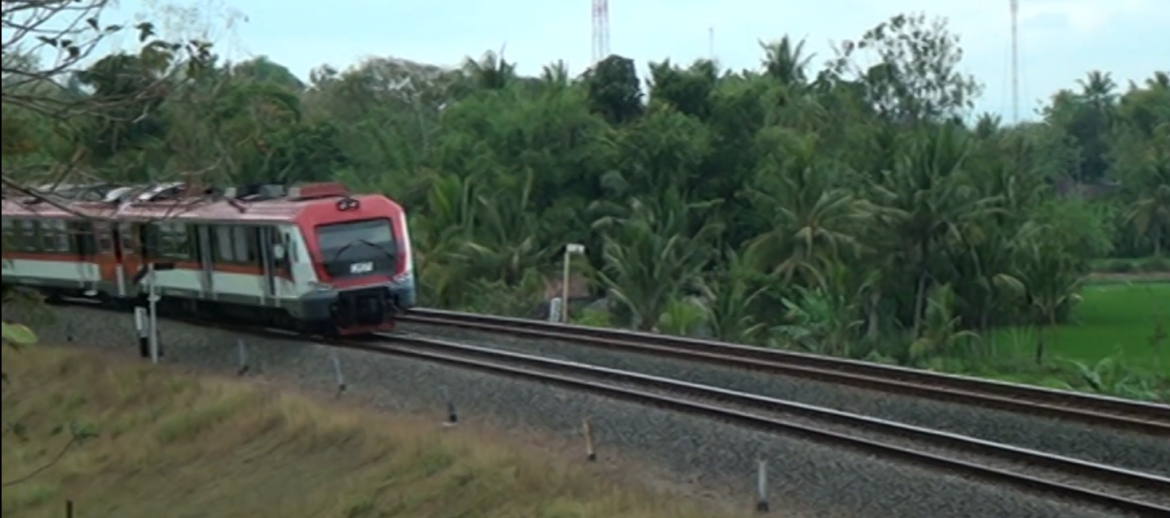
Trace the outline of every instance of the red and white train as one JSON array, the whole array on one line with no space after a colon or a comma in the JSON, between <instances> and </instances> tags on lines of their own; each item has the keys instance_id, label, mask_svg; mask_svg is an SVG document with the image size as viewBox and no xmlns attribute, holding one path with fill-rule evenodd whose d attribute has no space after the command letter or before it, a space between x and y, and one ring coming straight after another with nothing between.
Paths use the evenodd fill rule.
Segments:
<instances>
[{"instance_id":1,"label":"red and white train","mask_svg":"<svg viewBox=\"0 0 1170 518\"><path fill-rule=\"evenodd\" d=\"M5 193L2 208L3 242L3 285L33 287L51 296L86 297L121 306L140 305L147 295L152 274L161 314L183 314L243 321L310 334L349 335L391 329L395 313L414 307L416 295L409 230L404 209L394 201L382 195L350 195L341 184L325 183L292 186L263 185L197 193L180 182L146 187L85 188L60 189L38 197Z\"/></svg>"}]
</instances>

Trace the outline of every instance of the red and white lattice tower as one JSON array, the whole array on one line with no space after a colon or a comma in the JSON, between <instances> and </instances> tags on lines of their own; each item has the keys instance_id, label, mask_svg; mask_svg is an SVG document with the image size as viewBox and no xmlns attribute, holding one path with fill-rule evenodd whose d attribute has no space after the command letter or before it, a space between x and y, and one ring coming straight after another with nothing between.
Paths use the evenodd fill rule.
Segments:
<instances>
[{"instance_id":1,"label":"red and white lattice tower","mask_svg":"<svg viewBox=\"0 0 1170 518\"><path fill-rule=\"evenodd\" d=\"M1010 0L1011 18L1011 69L1013 122L1019 122L1019 111L1018 52L1018 18L1019 0Z\"/></svg>"},{"instance_id":2,"label":"red and white lattice tower","mask_svg":"<svg viewBox=\"0 0 1170 518\"><path fill-rule=\"evenodd\" d=\"M592 61L595 63L606 58L609 54L609 34L608 11L608 0L592 0Z\"/></svg>"}]
</instances>

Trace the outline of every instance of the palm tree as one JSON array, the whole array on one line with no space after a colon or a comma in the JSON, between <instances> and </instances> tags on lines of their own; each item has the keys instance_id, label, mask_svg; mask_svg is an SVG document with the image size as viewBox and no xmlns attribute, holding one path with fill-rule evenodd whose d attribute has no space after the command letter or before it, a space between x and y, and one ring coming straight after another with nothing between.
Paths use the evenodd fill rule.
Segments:
<instances>
[{"instance_id":1,"label":"palm tree","mask_svg":"<svg viewBox=\"0 0 1170 518\"><path fill-rule=\"evenodd\" d=\"M1163 180L1162 184L1142 196L1135 204L1131 210L1129 216L1139 233L1148 236L1152 244L1155 257L1161 257L1164 251L1163 244L1165 236L1170 235L1170 167L1163 167L1161 176Z\"/></svg>"},{"instance_id":2,"label":"palm tree","mask_svg":"<svg viewBox=\"0 0 1170 518\"><path fill-rule=\"evenodd\" d=\"M795 42L786 35L778 41L769 43L759 42L760 47L766 52L762 64L766 75L785 85L801 86L807 84L807 67L816 54L804 55L805 40Z\"/></svg>"},{"instance_id":3,"label":"palm tree","mask_svg":"<svg viewBox=\"0 0 1170 518\"><path fill-rule=\"evenodd\" d=\"M909 253L907 259L916 269L913 323L914 335L917 337L932 277L931 260L937 252L934 247L945 236L957 237L962 219L975 217L978 212L987 209L990 201L966 184L963 172L970 144L952 125L945 124L911 135L893 170L885 172L885 180L876 192L884 199L885 211L893 230Z\"/></svg>"},{"instance_id":4,"label":"palm tree","mask_svg":"<svg viewBox=\"0 0 1170 518\"><path fill-rule=\"evenodd\" d=\"M503 57L503 49L498 53L487 51L479 61L469 58L465 59L462 68L464 76L479 89L486 90L501 90L508 86L515 78L515 64L507 62Z\"/></svg>"},{"instance_id":5,"label":"palm tree","mask_svg":"<svg viewBox=\"0 0 1170 518\"><path fill-rule=\"evenodd\" d=\"M762 269L781 276L786 282L797 278L806 286L823 285L825 281L820 270L825 262L853 256L864 248L855 234L867 216L866 205L839 184L841 175L818 159L816 141L812 136L785 139L782 159L774 154L764 159L769 161L758 174L755 184L747 189L746 195L757 213L768 215L768 231L751 240L745 253L749 261Z\"/></svg>"},{"instance_id":6,"label":"palm tree","mask_svg":"<svg viewBox=\"0 0 1170 518\"><path fill-rule=\"evenodd\" d=\"M604 232L603 268L596 274L617 303L618 309L629 317L630 322L639 329L652 330L671 302L680 299L688 293L697 294L703 291L702 269L711 261L717 239L724 228L704 216L708 205L689 203L673 188L656 200L647 202L637 199L630 200L630 214L625 217L602 217L593 226ZM691 233L690 227L699 226L697 232Z\"/></svg>"}]
</instances>

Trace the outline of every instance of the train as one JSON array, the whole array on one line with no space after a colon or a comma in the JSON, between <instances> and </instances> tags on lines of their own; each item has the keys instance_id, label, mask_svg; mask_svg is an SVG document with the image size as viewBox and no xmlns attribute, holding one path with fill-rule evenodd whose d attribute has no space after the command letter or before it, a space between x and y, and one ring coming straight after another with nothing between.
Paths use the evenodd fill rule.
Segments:
<instances>
[{"instance_id":1,"label":"train","mask_svg":"<svg viewBox=\"0 0 1170 518\"><path fill-rule=\"evenodd\" d=\"M352 194L339 182L323 182L297 185L257 184L223 188L196 188L180 181L145 185L56 186L42 190L4 191L2 200L3 260L2 281L6 290L16 286L37 290L50 299L79 298L122 308L142 307L152 297L160 316L191 316L203 319L236 321L308 335L335 336L365 335L394 329L395 316L415 306L416 292L409 225L402 205L379 194Z\"/></svg>"}]
</instances>

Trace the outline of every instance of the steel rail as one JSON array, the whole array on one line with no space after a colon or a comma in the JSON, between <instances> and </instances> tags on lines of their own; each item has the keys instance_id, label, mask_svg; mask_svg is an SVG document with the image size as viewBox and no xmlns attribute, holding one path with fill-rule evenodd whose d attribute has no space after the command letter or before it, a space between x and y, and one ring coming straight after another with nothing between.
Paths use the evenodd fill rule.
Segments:
<instances>
[{"instance_id":1,"label":"steel rail","mask_svg":"<svg viewBox=\"0 0 1170 518\"><path fill-rule=\"evenodd\" d=\"M1023 463L1138 491L1164 495L1170 494L1170 479L1162 477L972 438L839 411L644 374L482 347L398 334L378 335L382 342L330 341L328 345L382 354L396 355L468 369L543 382L690 414L700 415L774 433L782 433L841 447L847 447L996 482L1145 516L1169 516L1170 508L1161 504L1004 469L812 426L757 412L793 415L900 437L1006 461Z\"/></svg>"},{"instance_id":2,"label":"steel rail","mask_svg":"<svg viewBox=\"0 0 1170 518\"><path fill-rule=\"evenodd\" d=\"M1170 507L1154 502L1111 493L901 446L748 411L791 415L888 434L1012 462L1028 463L1072 476L1091 477L1094 481L1159 495L1170 494L1170 478L1065 457L840 411L639 373L483 347L397 333L376 335L367 339L333 339L321 341L279 330L192 318L177 318L176 321L257 335L265 335L373 353L403 357L516 378L542 382L693 415L697 415L765 431L853 449L942 470L968 475L990 482L1003 484L1143 516L1157 517L1170 516Z\"/></svg>"},{"instance_id":3,"label":"steel rail","mask_svg":"<svg viewBox=\"0 0 1170 518\"><path fill-rule=\"evenodd\" d=\"M989 380L839 358L690 338L605 328L550 323L542 321L418 308L398 316L400 322L453 327L531 338L566 341L592 347L734 367L945 401L1068 420L1165 437L1170 436L1170 406Z\"/></svg>"}]
</instances>

